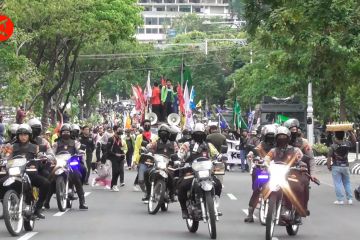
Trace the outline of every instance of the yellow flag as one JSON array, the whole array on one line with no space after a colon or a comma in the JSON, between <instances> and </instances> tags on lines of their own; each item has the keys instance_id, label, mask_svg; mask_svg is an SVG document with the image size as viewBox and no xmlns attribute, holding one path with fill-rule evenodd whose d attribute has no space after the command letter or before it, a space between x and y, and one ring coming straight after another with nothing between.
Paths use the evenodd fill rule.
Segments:
<instances>
[{"instance_id":1,"label":"yellow flag","mask_svg":"<svg viewBox=\"0 0 360 240\"><path fill-rule=\"evenodd\" d=\"M197 103L196 108L202 108L202 101L201 100Z\"/></svg>"}]
</instances>

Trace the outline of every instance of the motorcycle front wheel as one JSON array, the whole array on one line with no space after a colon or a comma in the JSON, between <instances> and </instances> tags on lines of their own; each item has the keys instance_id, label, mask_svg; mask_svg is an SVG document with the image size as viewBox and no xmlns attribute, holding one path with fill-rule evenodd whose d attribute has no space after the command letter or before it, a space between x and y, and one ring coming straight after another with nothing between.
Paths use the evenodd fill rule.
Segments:
<instances>
[{"instance_id":1,"label":"motorcycle front wheel","mask_svg":"<svg viewBox=\"0 0 360 240\"><path fill-rule=\"evenodd\" d=\"M290 225L286 226L286 230L289 236L293 236L297 235L298 231L300 226L297 224L295 225Z\"/></svg>"},{"instance_id":2,"label":"motorcycle front wheel","mask_svg":"<svg viewBox=\"0 0 360 240\"><path fill-rule=\"evenodd\" d=\"M0 219L3 219L3 204L1 200L0 203L1 203L0 206L1 204L0 211Z\"/></svg>"},{"instance_id":3,"label":"motorcycle front wheel","mask_svg":"<svg viewBox=\"0 0 360 240\"><path fill-rule=\"evenodd\" d=\"M190 219L186 219L187 229L188 227L189 232L194 233L196 233L198 229L199 225L199 221L197 221Z\"/></svg>"},{"instance_id":4,"label":"motorcycle front wheel","mask_svg":"<svg viewBox=\"0 0 360 240\"><path fill-rule=\"evenodd\" d=\"M66 186L65 182L64 177L60 176L58 176L56 180L56 195L57 203L59 211L64 212L66 209L67 205Z\"/></svg>"},{"instance_id":5,"label":"motorcycle front wheel","mask_svg":"<svg viewBox=\"0 0 360 240\"><path fill-rule=\"evenodd\" d=\"M163 204L164 202L166 188L166 184L164 180L160 179L161 180L157 180L154 186L153 193L152 197L151 195L148 204L148 213L151 214L156 214L159 210Z\"/></svg>"},{"instance_id":6,"label":"motorcycle front wheel","mask_svg":"<svg viewBox=\"0 0 360 240\"><path fill-rule=\"evenodd\" d=\"M259 218L261 225L266 225L266 219L268 208L268 200L264 200L264 198L261 198L259 212Z\"/></svg>"},{"instance_id":7,"label":"motorcycle front wheel","mask_svg":"<svg viewBox=\"0 0 360 240\"><path fill-rule=\"evenodd\" d=\"M272 240L273 235L276 223L277 209L277 195L275 194L271 194L268 201L268 210L266 218L266 234L265 239L268 240Z\"/></svg>"},{"instance_id":8,"label":"motorcycle front wheel","mask_svg":"<svg viewBox=\"0 0 360 240\"><path fill-rule=\"evenodd\" d=\"M205 204L207 218L208 228L211 240L212 239L216 239L217 234L216 229L216 223L215 208L213 196L212 196L211 192L207 191L206 193L205 191L205 200L206 206Z\"/></svg>"},{"instance_id":9,"label":"motorcycle front wheel","mask_svg":"<svg viewBox=\"0 0 360 240\"><path fill-rule=\"evenodd\" d=\"M22 209L19 209L20 205L20 200L19 196L17 192L13 190L10 190L5 193L3 201L3 207L4 221L7 229L9 233L13 236L19 236L21 232L23 227L24 219L22 213Z\"/></svg>"}]
</instances>

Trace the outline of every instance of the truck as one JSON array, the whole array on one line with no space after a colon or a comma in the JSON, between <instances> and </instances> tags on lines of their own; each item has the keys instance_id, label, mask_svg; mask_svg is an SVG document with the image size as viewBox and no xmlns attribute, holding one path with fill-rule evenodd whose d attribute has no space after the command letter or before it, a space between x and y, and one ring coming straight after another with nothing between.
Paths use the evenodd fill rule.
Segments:
<instances>
[{"instance_id":1,"label":"truck","mask_svg":"<svg viewBox=\"0 0 360 240\"><path fill-rule=\"evenodd\" d=\"M285 121L290 118L295 118L299 120L302 132L306 133L307 123L307 114L306 112L307 108L306 104L302 103L300 98L296 96L289 97L285 98L280 98L268 96L264 96L260 104L256 105L255 110L255 119L257 119L257 123L261 126L268 124L277 123L281 124Z\"/></svg>"}]
</instances>

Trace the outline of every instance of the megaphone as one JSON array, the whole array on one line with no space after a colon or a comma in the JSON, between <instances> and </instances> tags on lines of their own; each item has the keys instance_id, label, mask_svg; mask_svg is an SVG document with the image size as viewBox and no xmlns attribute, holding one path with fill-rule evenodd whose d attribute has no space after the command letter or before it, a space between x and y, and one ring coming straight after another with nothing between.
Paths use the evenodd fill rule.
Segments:
<instances>
[{"instance_id":1,"label":"megaphone","mask_svg":"<svg viewBox=\"0 0 360 240\"><path fill-rule=\"evenodd\" d=\"M181 120L181 119L180 115L175 113L171 113L171 115L170 113L167 119L168 124L171 125L179 125Z\"/></svg>"},{"instance_id":2,"label":"megaphone","mask_svg":"<svg viewBox=\"0 0 360 240\"><path fill-rule=\"evenodd\" d=\"M146 119L150 120L151 124L151 125L155 125L157 123L158 119L157 115L153 112L146 114L145 119Z\"/></svg>"}]
</instances>

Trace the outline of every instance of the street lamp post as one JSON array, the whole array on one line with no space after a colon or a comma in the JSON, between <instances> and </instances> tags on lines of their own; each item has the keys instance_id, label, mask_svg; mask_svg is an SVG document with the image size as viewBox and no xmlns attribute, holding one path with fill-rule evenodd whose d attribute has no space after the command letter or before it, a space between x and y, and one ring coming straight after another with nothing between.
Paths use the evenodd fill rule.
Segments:
<instances>
[{"instance_id":1,"label":"street lamp post","mask_svg":"<svg viewBox=\"0 0 360 240\"><path fill-rule=\"evenodd\" d=\"M312 88L312 84L311 80L308 84L308 90L307 115L308 124L307 125L307 138L309 142L310 146L314 144L314 129L313 110L313 103Z\"/></svg>"}]
</instances>

